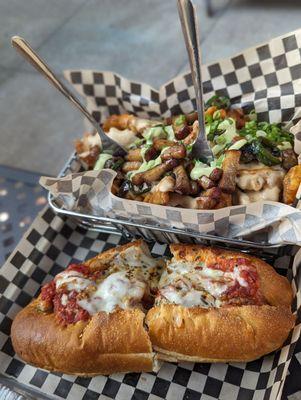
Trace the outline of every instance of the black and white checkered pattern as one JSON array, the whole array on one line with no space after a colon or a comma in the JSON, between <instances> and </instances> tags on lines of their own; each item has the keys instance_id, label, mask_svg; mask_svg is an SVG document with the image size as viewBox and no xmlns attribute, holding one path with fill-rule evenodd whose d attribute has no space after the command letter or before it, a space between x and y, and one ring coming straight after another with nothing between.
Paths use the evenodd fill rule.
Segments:
<instances>
[{"instance_id":1,"label":"black and white checkered pattern","mask_svg":"<svg viewBox=\"0 0 301 400\"><path fill-rule=\"evenodd\" d=\"M91 216L110 217L120 221L124 219L139 224L147 224L156 230L156 227L176 228L188 233L209 234L232 238L248 237L252 234L251 241L269 244L287 243L301 245L301 210L278 202L262 201L241 206L234 206L216 210L205 210L185 209L146 203L120 198L112 195L111 190L112 182L115 176L115 172L108 170L103 170L69 174L60 178L41 177L40 184L49 191L58 202L62 210L70 210ZM264 237L258 234L262 229L269 227Z\"/></svg>"},{"instance_id":2,"label":"black and white checkered pattern","mask_svg":"<svg viewBox=\"0 0 301 400\"><path fill-rule=\"evenodd\" d=\"M301 29L273 39L269 42L247 50L236 56L202 67L204 97L208 100L213 94L227 95L233 103L248 109L255 109L260 119L275 122L291 122L300 118L301 94L301 87L300 83L301 75ZM65 76L78 92L86 98L88 107L98 121L102 122L108 115L128 112L143 117L160 118L171 114L188 113L194 111L196 107L194 91L190 72L183 74L163 85L157 90L144 83L132 82L112 72L101 72L89 70L65 70Z\"/></svg>"},{"instance_id":3,"label":"black and white checkered pattern","mask_svg":"<svg viewBox=\"0 0 301 400\"><path fill-rule=\"evenodd\" d=\"M265 227L269 227L268 243L301 243L300 210L274 202L258 202L243 206L230 207L219 210L185 210L177 208L148 204L116 198L110 195L110 188L102 185L102 171L96 177L95 172L85 172L82 177L75 175L60 180L46 179L42 181L44 187L62 200L65 208L90 214L112 216L113 210L116 217L131 218L134 223L147 223L204 234L214 234L233 238L249 236L250 233L257 233ZM285 123L289 126L299 120L301 116L301 29L274 39L267 43L247 50L239 55L203 67L204 90L205 98L210 98L213 94L228 95L232 103L250 110L255 109L259 119ZM65 71L65 76L86 99L88 107L98 121L102 122L108 114L128 112L144 117L162 117L170 114L189 113L195 109L195 96L190 73L183 74L162 86L158 91L143 83L132 82L112 72L99 72L90 70L78 71ZM80 186L85 178L91 185ZM256 236L251 239L256 241Z\"/></svg>"},{"instance_id":4,"label":"black and white checkered pattern","mask_svg":"<svg viewBox=\"0 0 301 400\"><path fill-rule=\"evenodd\" d=\"M124 242L121 237L101 233L89 232L75 226L70 220L54 215L50 208L45 208L39 215L14 252L0 271L0 373L15 379L26 387L33 388L56 398L77 400L106 399L136 400L157 399L170 399L203 400L218 399L223 400L280 399L282 387L295 346L300 334L300 323L293 331L282 350L253 362L222 364L164 363L158 373L128 374L115 374L108 377L82 378L43 371L25 364L14 354L9 335L12 321L17 312L27 304L39 291L40 286L51 279L71 262L78 262L96 255L97 253ZM301 281L300 273L301 251L297 253L293 267L292 249L288 247L281 249L274 264L280 273L288 276L295 292L294 310L300 309L301 299L300 289ZM167 250L165 245L152 244L153 255L166 255Z\"/></svg>"}]
</instances>

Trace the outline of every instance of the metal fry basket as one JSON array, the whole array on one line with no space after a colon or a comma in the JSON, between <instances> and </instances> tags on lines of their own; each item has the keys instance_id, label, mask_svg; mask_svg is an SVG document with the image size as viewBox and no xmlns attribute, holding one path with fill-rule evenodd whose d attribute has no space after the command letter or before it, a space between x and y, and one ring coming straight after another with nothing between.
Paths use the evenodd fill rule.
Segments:
<instances>
[{"instance_id":1,"label":"metal fry basket","mask_svg":"<svg viewBox=\"0 0 301 400\"><path fill-rule=\"evenodd\" d=\"M92 230L109 234L121 235L129 239L136 238L142 238L148 241L155 241L161 243L173 243L177 242L194 243L199 243L207 245L213 244L218 245L227 246L241 250L245 249L245 251L257 253L259 249L264 250L274 249L281 246L281 244L270 244L264 239L255 241L238 238L236 239L208 234L202 234L188 229L170 228L162 227L158 224L142 223L138 223L128 218L119 218L119 219L100 216L95 216L74 211L66 210L49 192L48 197L49 206L58 214L67 216L72 219L80 226L88 230ZM82 167L77 158L76 153L73 153L59 174L59 178L71 173L80 172Z\"/></svg>"}]
</instances>

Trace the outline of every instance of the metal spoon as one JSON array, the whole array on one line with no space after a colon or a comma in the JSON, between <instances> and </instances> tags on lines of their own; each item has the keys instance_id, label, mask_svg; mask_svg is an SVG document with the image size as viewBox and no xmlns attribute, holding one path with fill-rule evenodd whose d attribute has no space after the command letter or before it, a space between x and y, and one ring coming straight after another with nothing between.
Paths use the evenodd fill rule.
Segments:
<instances>
[{"instance_id":1,"label":"metal spoon","mask_svg":"<svg viewBox=\"0 0 301 400\"><path fill-rule=\"evenodd\" d=\"M115 153L121 156L125 155L128 152L116 142L112 140L109 136L105 134L99 124L90 113L87 109L75 95L71 93L69 89L65 85L41 58L37 54L24 39L18 36L12 36L11 42L14 48L29 62L57 89L89 120L99 135L100 136L103 148L106 152Z\"/></svg>"},{"instance_id":2,"label":"metal spoon","mask_svg":"<svg viewBox=\"0 0 301 400\"><path fill-rule=\"evenodd\" d=\"M199 133L191 152L191 157L195 159L200 159L206 161L208 164L214 158L210 147L206 137L203 95L201 71L201 58L199 42L199 32L196 11L194 6L190 0L178 0L178 10L185 42L190 64L193 83L196 95L196 102L199 125Z\"/></svg>"}]
</instances>

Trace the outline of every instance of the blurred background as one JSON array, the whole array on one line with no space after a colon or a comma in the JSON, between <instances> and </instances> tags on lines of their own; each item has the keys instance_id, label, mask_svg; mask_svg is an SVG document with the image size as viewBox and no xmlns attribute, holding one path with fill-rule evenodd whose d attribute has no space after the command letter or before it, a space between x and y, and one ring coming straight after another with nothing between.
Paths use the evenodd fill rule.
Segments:
<instances>
[{"instance_id":1,"label":"blurred background","mask_svg":"<svg viewBox=\"0 0 301 400\"><path fill-rule=\"evenodd\" d=\"M35 171L41 174L56 175L73 149L73 139L81 136L83 128L81 116L29 65L11 48L10 37L15 34L23 36L60 75L65 68L86 68L115 71L128 78L147 82L156 88L179 73L188 69L188 62L177 12L176 0L0 0L0 164ZM273 37L301 27L301 0L194 0L198 8L202 44L203 62L207 63L228 56Z\"/></svg>"}]
</instances>

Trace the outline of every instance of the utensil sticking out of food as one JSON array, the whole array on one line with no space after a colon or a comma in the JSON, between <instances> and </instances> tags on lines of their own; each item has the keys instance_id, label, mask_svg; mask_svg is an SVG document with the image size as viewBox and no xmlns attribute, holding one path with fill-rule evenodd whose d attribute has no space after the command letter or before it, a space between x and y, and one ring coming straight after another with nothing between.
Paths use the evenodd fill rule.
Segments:
<instances>
[{"instance_id":1,"label":"utensil sticking out of food","mask_svg":"<svg viewBox=\"0 0 301 400\"><path fill-rule=\"evenodd\" d=\"M93 135L88 133L81 139L76 141L75 147L79 158L86 168L99 170L105 168L114 169L117 173L112 189L113 194L128 199L169 206L198 209L215 209L235 205L243 205L260 200L269 201L282 201L286 204L292 204L301 181L301 168L298 164L297 156L294 151L294 136L279 124L262 121L258 121L256 113L232 106L228 98L215 95L205 103L205 130L214 158L209 165L193 157L192 148L199 131L197 112L169 117L159 121L144 119L129 114L113 115L107 118L103 125L105 133L124 145L128 151L126 157L114 156L102 152Z\"/></svg>"}]
</instances>

